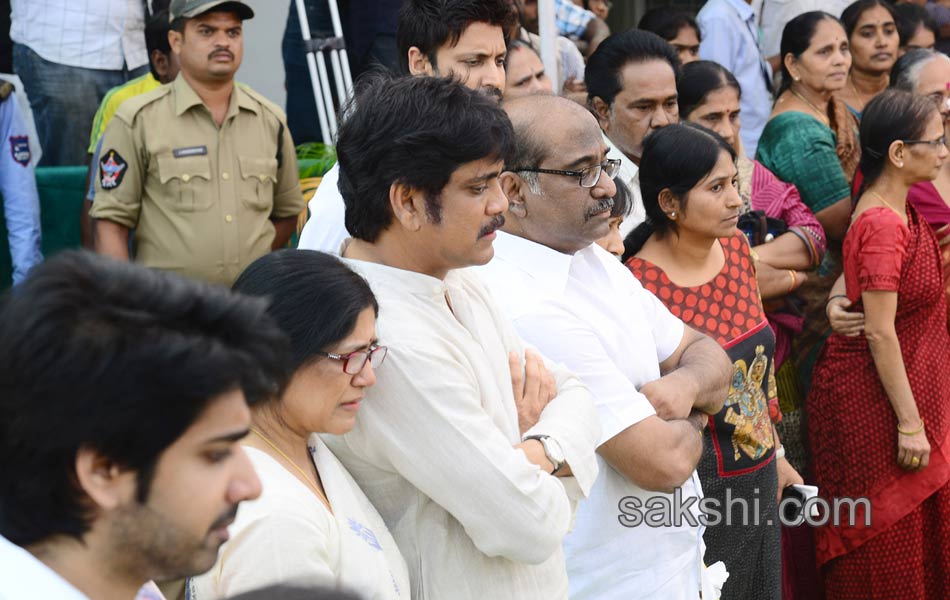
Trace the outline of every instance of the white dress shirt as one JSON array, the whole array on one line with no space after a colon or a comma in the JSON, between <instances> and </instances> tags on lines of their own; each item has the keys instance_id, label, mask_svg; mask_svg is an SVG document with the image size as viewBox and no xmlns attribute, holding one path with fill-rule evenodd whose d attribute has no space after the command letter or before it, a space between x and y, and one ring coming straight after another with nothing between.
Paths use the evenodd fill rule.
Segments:
<instances>
[{"instance_id":1,"label":"white dress shirt","mask_svg":"<svg viewBox=\"0 0 950 600\"><path fill-rule=\"evenodd\" d=\"M763 55L767 58L779 55L782 34L786 24L794 18L806 12L815 11L824 11L839 19L845 7L851 4L853 0L753 0L751 5L757 17L757 21L762 31L762 47Z\"/></svg>"},{"instance_id":2,"label":"white dress shirt","mask_svg":"<svg viewBox=\"0 0 950 600\"><path fill-rule=\"evenodd\" d=\"M86 596L59 575L36 558L26 550L14 544L0 535L0 600L29 600L42 599L69 600L87 600Z\"/></svg>"},{"instance_id":3,"label":"white dress shirt","mask_svg":"<svg viewBox=\"0 0 950 600\"><path fill-rule=\"evenodd\" d=\"M381 306L376 328L381 343L390 348L386 362L376 372L377 384L369 389L354 430L341 437L323 437L382 515L408 564L413 599L456 600L542 600L567 598L568 582L561 542L572 524L576 502L587 495L598 473L594 450L601 436L597 415L586 388L561 366L548 365L558 384L558 395L545 408L537 424L525 434L547 434L558 441L574 476L554 478L530 462L517 445L522 442L509 369L509 351L523 357L524 345L475 274L465 271L451 271L443 281L426 275L363 261L346 260L347 264L368 280Z\"/></svg>"},{"instance_id":4,"label":"white dress shirt","mask_svg":"<svg viewBox=\"0 0 950 600\"><path fill-rule=\"evenodd\" d=\"M243 447L263 484L262 494L257 500L241 503L236 521L229 529L232 538L222 546L216 563L210 571L191 580L189 599L196 600L219 599L280 583L348 589L366 600L393 600L410 598L409 579L405 563L393 539L378 513L344 468L317 435L312 435L309 442L311 453L334 513L329 512L311 490L275 459L255 448Z\"/></svg>"},{"instance_id":5,"label":"white dress shirt","mask_svg":"<svg viewBox=\"0 0 950 600\"><path fill-rule=\"evenodd\" d=\"M149 62L144 36L145 20L145 7L142 0L12 0L10 37L14 42L27 46L45 60L63 65L89 69L122 70L124 65L131 71Z\"/></svg>"},{"instance_id":6,"label":"white dress shirt","mask_svg":"<svg viewBox=\"0 0 950 600\"><path fill-rule=\"evenodd\" d=\"M339 174L339 163L335 163L331 169L323 176L321 182L308 204L310 216L303 229L299 239L298 248L325 252L334 255L339 255L342 243L350 236L345 227L345 205L338 188Z\"/></svg>"},{"instance_id":7,"label":"white dress shirt","mask_svg":"<svg viewBox=\"0 0 950 600\"><path fill-rule=\"evenodd\" d=\"M620 227L621 237L625 239L637 226L645 221L646 217L639 180L639 167L610 141L606 134L602 134L603 139L608 148L607 159L616 159L621 160L621 166L617 178L628 186L627 188L631 195L631 207L629 215L625 218Z\"/></svg>"},{"instance_id":8,"label":"white dress shirt","mask_svg":"<svg viewBox=\"0 0 950 600\"><path fill-rule=\"evenodd\" d=\"M538 347L547 356L566 365L591 389L600 417L603 443L656 412L638 388L660 377L659 364L677 349L684 334L684 326L656 297L649 293L615 257L594 244L572 256L519 237L500 232L495 243L495 258L487 265L477 269L525 341ZM698 597L703 556L702 529L688 525L664 527L624 527L619 520L621 499L635 496L645 506L648 498L664 498L672 503L672 494L643 490L597 455L601 473L589 497L578 509L576 526L564 541L572 600L694 599ZM681 486L683 498L697 497L692 513L698 515L698 499L703 496L696 472Z\"/></svg>"},{"instance_id":9,"label":"white dress shirt","mask_svg":"<svg viewBox=\"0 0 950 600\"><path fill-rule=\"evenodd\" d=\"M753 10L744 0L708 0L696 16L702 35L699 51L700 59L717 62L731 72L738 81L742 92L740 102L742 121L740 134L745 150L750 158L754 157L758 141L772 110L773 98L770 90L772 77L771 67L765 60L760 47L760 34Z\"/></svg>"}]
</instances>

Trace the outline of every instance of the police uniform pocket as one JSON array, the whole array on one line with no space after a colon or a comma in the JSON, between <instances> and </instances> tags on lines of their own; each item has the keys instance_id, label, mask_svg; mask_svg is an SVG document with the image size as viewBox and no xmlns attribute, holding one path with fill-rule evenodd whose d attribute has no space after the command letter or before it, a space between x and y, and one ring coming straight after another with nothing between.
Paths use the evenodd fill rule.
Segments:
<instances>
[{"instance_id":1,"label":"police uniform pocket","mask_svg":"<svg viewBox=\"0 0 950 600\"><path fill-rule=\"evenodd\" d=\"M207 156L189 156L177 158L170 155L158 156L158 168L160 181L163 187L162 197L173 207L183 212L207 211L214 203L213 191L211 184L211 174L210 161Z\"/></svg>"},{"instance_id":2,"label":"police uniform pocket","mask_svg":"<svg viewBox=\"0 0 950 600\"><path fill-rule=\"evenodd\" d=\"M240 156L239 160L242 178L241 199L248 207L255 210L271 212L273 206L274 191L277 180L277 158L267 158Z\"/></svg>"}]
</instances>

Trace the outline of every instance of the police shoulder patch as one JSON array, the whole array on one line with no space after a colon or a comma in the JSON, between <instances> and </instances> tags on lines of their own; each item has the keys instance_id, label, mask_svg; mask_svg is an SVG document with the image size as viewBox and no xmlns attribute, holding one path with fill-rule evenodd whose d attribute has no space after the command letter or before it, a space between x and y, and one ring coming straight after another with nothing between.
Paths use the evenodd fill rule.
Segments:
<instances>
[{"instance_id":1,"label":"police shoulder patch","mask_svg":"<svg viewBox=\"0 0 950 600\"><path fill-rule=\"evenodd\" d=\"M28 136L25 135L21 136L10 136L9 141L11 154L14 161L24 167L29 165L31 158L31 154Z\"/></svg>"},{"instance_id":2,"label":"police shoulder patch","mask_svg":"<svg viewBox=\"0 0 950 600\"><path fill-rule=\"evenodd\" d=\"M121 183L127 170L128 164L115 149L109 149L103 153L102 157L99 162L100 182L102 189L109 190L117 188Z\"/></svg>"}]
</instances>

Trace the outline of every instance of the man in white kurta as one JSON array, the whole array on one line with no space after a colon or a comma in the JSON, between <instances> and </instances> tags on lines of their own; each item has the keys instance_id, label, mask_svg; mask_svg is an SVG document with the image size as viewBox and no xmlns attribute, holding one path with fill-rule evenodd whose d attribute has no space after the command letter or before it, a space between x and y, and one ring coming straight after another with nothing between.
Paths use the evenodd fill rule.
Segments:
<instances>
[{"instance_id":1,"label":"man in white kurta","mask_svg":"<svg viewBox=\"0 0 950 600\"><path fill-rule=\"evenodd\" d=\"M327 436L326 440L383 517L408 565L413 599L538 600L568 598L568 582L561 542L572 524L576 502L588 494L598 472L594 450L600 438L599 422L587 389L561 366L546 365L556 383L556 395L525 428L522 394L514 388L509 353L520 363L526 348L476 276L459 268L487 262L507 202L497 180L511 141L510 121L493 100L441 78L407 78L368 87L357 100L358 108L340 130L338 152L344 173L359 173L341 187L360 236L350 241L342 253L348 265L368 280L379 302L378 339L390 348L386 363L376 371L377 384L368 391L354 430L341 437ZM426 178L441 172L450 175L435 200L420 191ZM548 451L553 440L564 455ZM544 436L548 445L531 436Z\"/></svg>"},{"instance_id":2,"label":"man in white kurta","mask_svg":"<svg viewBox=\"0 0 950 600\"><path fill-rule=\"evenodd\" d=\"M609 600L653 599L685 600L698 598L703 567L703 549L698 502L703 493L694 467L702 452L701 434L706 414L721 407L728 375L728 361L716 343L689 329L646 290L614 256L591 242L605 232L613 187L604 173L587 190L558 172L564 165L600 165L608 154L594 119L569 102L555 98L526 98L506 105L515 127L517 154L546 156L536 172L557 176L538 180L533 191L516 173L505 173L503 185L511 202L506 227L518 235L501 232L495 243L495 257L488 265L474 269L483 278L523 338L576 373L592 392L601 422L600 474L588 500L579 506L576 526L564 541L572 599ZM672 419L650 402L677 378L699 384L682 387L698 394L687 399L686 412ZM646 516L652 501L674 506L676 496L693 505L679 517L667 510L669 523L658 526L636 521ZM624 465L632 463L640 468L677 463L683 468L649 478ZM539 128L541 118L572 124L560 132ZM653 445L638 449L629 438L652 436ZM661 365L676 373L661 384ZM722 391L718 402L707 399Z\"/></svg>"}]
</instances>

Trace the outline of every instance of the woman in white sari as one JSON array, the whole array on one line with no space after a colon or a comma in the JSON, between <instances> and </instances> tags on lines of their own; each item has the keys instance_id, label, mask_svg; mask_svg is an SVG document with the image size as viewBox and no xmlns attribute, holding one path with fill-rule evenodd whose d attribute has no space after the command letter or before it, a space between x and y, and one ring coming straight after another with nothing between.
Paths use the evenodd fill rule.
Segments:
<instances>
[{"instance_id":1,"label":"woman in white sari","mask_svg":"<svg viewBox=\"0 0 950 600\"><path fill-rule=\"evenodd\" d=\"M408 571L395 543L377 511L317 434L326 433L340 435L352 429L366 389L375 383L374 369L381 366L388 350L376 343L375 326L378 305L367 283L336 258L315 251L289 250L270 254L251 264L234 285L235 292L271 298L268 312L290 338L293 350L292 374L284 388L271 401L253 408L251 433L242 443L263 484L261 498L243 504L231 529L231 538L221 549L216 565L207 573L188 582L190 600L216 599L281 582L318 587L328 586L355 591L368 600L410 598Z\"/></svg>"}]
</instances>

